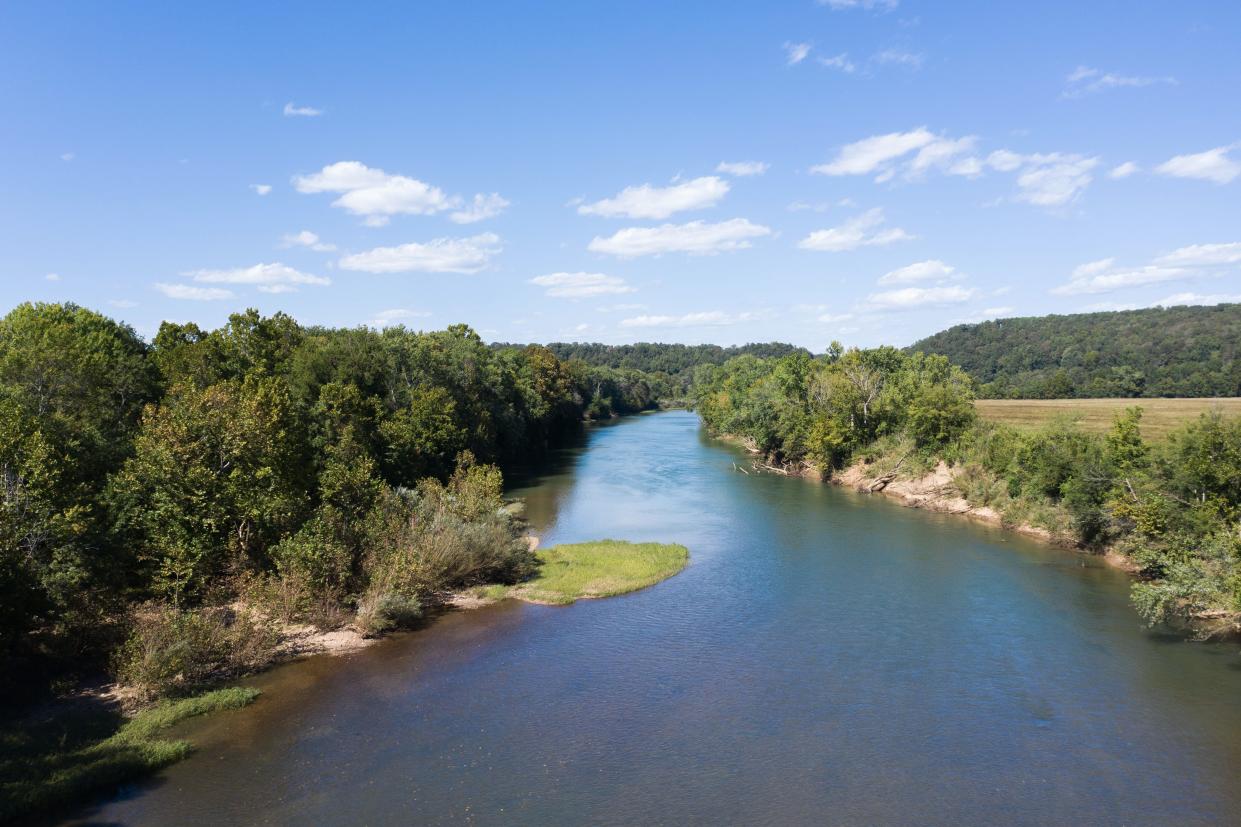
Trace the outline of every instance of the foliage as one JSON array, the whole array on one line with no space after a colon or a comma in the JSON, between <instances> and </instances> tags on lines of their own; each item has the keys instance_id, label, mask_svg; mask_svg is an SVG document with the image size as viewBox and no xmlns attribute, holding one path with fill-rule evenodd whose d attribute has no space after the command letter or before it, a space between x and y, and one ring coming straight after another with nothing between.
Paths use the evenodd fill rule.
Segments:
<instances>
[{"instance_id":1,"label":"foliage","mask_svg":"<svg viewBox=\"0 0 1241 827\"><path fill-rule=\"evenodd\" d=\"M127 721L109 706L79 702L33 720L22 721L20 726L6 726L0 738L0 821L39 811L51 811L90 795L104 793L176 761L188 754L191 748L187 742L160 739L161 732L185 719L211 712L242 707L252 702L260 693L257 689L234 687L212 691L197 696L155 704Z\"/></svg>"},{"instance_id":2,"label":"foliage","mask_svg":"<svg viewBox=\"0 0 1241 827\"><path fill-rule=\"evenodd\" d=\"M1182 397L1241 396L1241 362L1236 346L1241 339L1241 304L1224 304L1215 306L1156 308L1114 312L1005 319L956 326L915 343L912 350L945 355L981 383L980 395L985 398L1023 398Z\"/></svg>"}]
</instances>

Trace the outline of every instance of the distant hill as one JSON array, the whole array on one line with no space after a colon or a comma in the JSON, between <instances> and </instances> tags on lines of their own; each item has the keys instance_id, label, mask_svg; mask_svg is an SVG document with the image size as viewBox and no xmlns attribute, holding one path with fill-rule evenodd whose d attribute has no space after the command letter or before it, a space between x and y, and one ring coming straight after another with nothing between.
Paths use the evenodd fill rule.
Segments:
<instances>
[{"instance_id":1,"label":"distant hill","mask_svg":"<svg viewBox=\"0 0 1241 827\"><path fill-rule=\"evenodd\" d=\"M787 343L771 342L724 347L709 344L699 345L644 343L621 345L609 345L598 343L553 343L546 345L561 360L579 360L593 366L604 366L617 369L633 369L649 373L660 372L675 376L692 371L695 366L706 364L719 365L736 356L747 354L765 358L782 357L795 352L810 352Z\"/></svg>"},{"instance_id":2,"label":"distant hill","mask_svg":"<svg viewBox=\"0 0 1241 827\"><path fill-rule=\"evenodd\" d=\"M982 384L981 395L990 398L1187 397L1241 396L1241 304L1227 304L1205 307L1179 307L1006 319L956 326L915 343L910 349L943 355L964 368Z\"/></svg>"}]
</instances>

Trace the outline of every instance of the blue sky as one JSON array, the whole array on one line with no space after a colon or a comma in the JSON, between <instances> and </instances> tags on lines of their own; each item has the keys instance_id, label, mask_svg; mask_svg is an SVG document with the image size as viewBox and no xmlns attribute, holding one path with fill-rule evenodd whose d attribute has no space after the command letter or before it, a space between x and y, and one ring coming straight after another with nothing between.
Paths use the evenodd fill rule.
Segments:
<instances>
[{"instance_id":1,"label":"blue sky","mask_svg":"<svg viewBox=\"0 0 1241 827\"><path fill-rule=\"evenodd\" d=\"M0 306L28 300L74 301L125 320L150 337L164 318L215 327L237 309L284 310L305 323L345 326L401 323L424 330L467 321L490 340L747 342L779 338L821 350L827 343L904 345L953 323L997 317L1241 299L1241 4L1226 2L1034 3L801 0L794 2L301 4L255 9L253 4L7 3L0 13Z\"/></svg>"}]
</instances>

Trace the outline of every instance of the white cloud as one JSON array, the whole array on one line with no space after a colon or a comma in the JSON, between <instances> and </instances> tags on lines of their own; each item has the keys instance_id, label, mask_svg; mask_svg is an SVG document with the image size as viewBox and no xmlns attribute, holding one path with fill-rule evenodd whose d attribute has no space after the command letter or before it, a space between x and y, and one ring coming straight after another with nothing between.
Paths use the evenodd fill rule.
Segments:
<instances>
[{"instance_id":1,"label":"white cloud","mask_svg":"<svg viewBox=\"0 0 1241 827\"><path fill-rule=\"evenodd\" d=\"M45 280L51 282L58 282L62 280L62 278L60 274L54 272L50 272L45 275Z\"/></svg>"},{"instance_id":2,"label":"white cloud","mask_svg":"<svg viewBox=\"0 0 1241 827\"><path fill-rule=\"evenodd\" d=\"M831 162L814 166L810 170L815 173L832 176L868 174L880 169L890 162L935 141L937 137L923 126L908 132L896 132L873 136L843 146Z\"/></svg>"},{"instance_id":3,"label":"white cloud","mask_svg":"<svg viewBox=\"0 0 1241 827\"><path fill-rule=\"evenodd\" d=\"M817 58L817 62L822 66L838 70L847 74L851 74L855 72L857 67L849 58L847 53L841 53L831 57L821 57Z\"/></svg>"},{"instance_id":4,"label":"white cloud","mask_svg":"<svg viewBox=\"0 0 1241 827\"><path fill-rule=\"evenodd\" d=\"M545 294L552 297L565 298L583 298L601 295L620 294L635 292L635 288L626 284L622 278L601 273L575 272L559 272L530 278L530 283L546 288Z\"/></svg>"},{"instance_id":5,"label":"white cloud","mask_svg":"<svg viewBox=\"0 0 1241 827\"><path fill-rule=\"evenodd\" d=\"M646 184L627 187L615 196L592 203L579 205L578 214L608 217L624 217L644 219L664 219L677 212L703 209L714 206L729 192L730 184L719 176L706 176L661 188Z\"/></svg>"},{"instance_id":6,"label":"white cloud","mask_svg":"<svg viewBox=\"0 0 1241 827\"><path fill-rule=\"evenodd\" d=\"M297 246L305 247L318 252L328 252L337 250L336 245L322 242L318 235L308 230L303 230L295 234L287 234L282 237L281 246L287 248Z\"/></svg>"},{"instance_id":7,"label":"white cloud","mask_svg":"<svg viewBox=\"0 0 1241 827\"><path fill-rule=\"evenodd\" d=\"M297 285L312 285L325 286L331 283L328 278L311 274L304 273L282 263L257 264L250 267L221 270L203 269L181 273L197 282L212 283L257 285L261 291L274 293L293 292Z\"/></svg>"},{"instance_id":8,"label":"white cloud","mask_svg":"<svg viewBox=\"0 0 1241 827\"><path fill-rule=\"evenodd\" d=\"M595 309L599 312L605 313L622 312L627 312L646 309L647 305L639 303L619 303L619 304L600 306Z\"/></svg>"},{"instance_id":9,"label":"white cloud","mask_svg":"<svg viewBox=\"0 0 1241 827\"><path fill-rule=\"evenodd\" d=\"M646 315L623 319L619 324L623 327L698 327L730 325L753 320L759 316L754 313L730 314L719 311L709 311L684 314L679 316L669 315Z\"/></svg>"},{"instance_id":10,"label":"white cloud","mask_svg":"<svg viewBox=\"0 0 1241 827\"><path fill-rule=\"evenodd\" d=\"M1014 196L1015 200L1045 207L1055 207L1062 206L1076 199L1093 180L1091 172L1098 164L1098 159L1074 154L1058 153L1039 153L1023 155L1002 149L992 152L987 159L987 164L998 171L1005 172L1017 171L1018 193Z\"/></svg>"},{"instance_id":11,"label":"white cloud","mask_svg":"<svg viewBox=\"0 0 1241 827\"><path fill-rule=\"evenodd\" d=\"M1241 242L1200 244L1182 247L1154 259L1148 264L1139 267L1117 268L1113 257L1087 263L1075 268L1069 281L1052 289L1052 293L1060 295L1095 294L1159 283L1191 279L1212 274L1212 268L1226 267L1241 264ZM1176 294L1183 297L1193 294Z\"/></svg>"},{"instance_id":12,"label":"white cloud","mask_svg":"<svg viewBox=\"0 0 1241 827\"><path fill-rule=\"evenodd\" d=\"M1075 268L1071 281L1050 290L1057 295L1101 294L1127 288L1184 279L1192 275L1191 271L1184 268L1147 265L1141 267L1113 269L1113 259L1106 259Z\"/></svg>"},{"instance_id":13,"label":"white cloud","mask_svg":"<svg viewBox=\"0 0 1241 827\"><path fill-rule=\"evenodd\" d=\"M1010 315L1014 312L1014 308L1010 306L1001 306L982 309L978 315L984 318L993 318Z\"/></svg>"},{"instance_id":14,"label":"white cloud","mask_svg":"<svg viewBox=\"0 0 1241 827\"><path fill-rule=\"evenodd\" d=\"M881 246L900 241L910 240L915 237L900 228L879 229L885 221L882 208L873 208L848 220L841 226L812 232L797 244L801 249L832 252L848 251L865 246Z\"/></svg>"},{"instance_id":15,"label":"white cloud","mask_svg":"<svg viewBox=\"0 0 1241 827\"><path fill-rule=\"evenodd\" d=\"M623 229L608 237L594 237L588 245L588 250L626 258L675 252L684 252L696 255L708 255L751 247L750 239L771 235L770 228L739 218L716 223L708 223L700 220L682 224L665 224L655 227L635 227Z\"/></svg>"},{"instance_id":16,"label":"white cloud","mask_svg":"<svg viewBox=\"0 0 1241 827\"><path fill-rule=\"evenodd\" d=\"M1192 292L1181 292L1169 296L1156 302L1156 305L1166 307L1190 305L1209 305L1241 302L1241 294L1211 294L1205 295Z\"/></svg>"},{"instance_id":17,"label":"white cloud","mask_svg":"<svg viewBox=\"0 0 1241 827\"><path fill-rule=\"evenodd\" d=\"M787 42L783 45L786 55L786 65L795 65L805 60L812 48L810 44L806 43L797 43Z\"/></svg>"},{"instance_id":18,"label":"white cloud","mask_svg":"<svg viewBox=\"0 0 1241 827\"><path fill-rule=\"evenodd\" d=\"M485 194L476 194L471 204L450 214L449 218L455 223L462 224L473 223L500 215L511 203L497 193Z\"/></svg>"},{"instance_id":19,"label":"white cloud","mask_svg":"<svg viewBox=\"0 0 1241 827\"><path fill-rule=\"evenodd\" d=\"M769 165L767 162L755 161L741 161L739 162L720 162L717 166L715 171L721 173L727 174L739 177L745 177L761 175L769 169Z\"/></svg>"},{"instance_id":20,"label":"white cloud","mask_svg":"<svg viewBox=\"0 0 1241 827\"><path fill-rule=\"evenodd\" d=\"M1241 163L1229 157L1228 153L1237 147L1237 144L1214 148L1200 153L1175 156L1156 168L1156 172L1173 177L1207 180L1219 184L1229 183L1241 173Z\"/></svg>"},{"instance_id":21,"label":"white cloud","mask_svg":"<svg viewBox=\"0 0 1241 827\"><path fill-rule=\"evenodd\" d=\"M1230 243L1202 244L1185 246L1157 258L1154 263L1165 265L1180 266L1198 266L1227 265L1241 263L1241 241Z\"/></svg>"},{"instance_id":22,"label":"white cloud","mask_svg":"<svg viewBox=\"0 0 1241 827\"><path fill-rule=\"evenodd\" d=\"M393 308L378 312L375 317L366 323L369 327L384 328L401 324L410 319L429 317L430 313L426 311L417 311L405 308Z\"/></svg>"},{"instance_id":23,"label":"white cloud","mask_svg":"<svg viewBox=\"0 0 1241 827\"><path fill-rule=\"evenodd\" d=\"M465 238L438 238L426 243L410 243L394 247L379 247L365 252L341 257L339 264L343 269L376 273L412 272L441 272L470 274L478 272L487 267L493 257L501 252L499 237L491 232Z\"/></svg>"},{"instance_id":24,"label":"white cloud","mask_svg":"<svg viewBox=\"0 0 1241 827\"><path fill-rule=\"evenodd\" d=\"M138 303L132 300L126 299L113 299L108 301L108 305L121 309L130 309L138 306Z\"/></svg>"},{"instance_id":25,"label":"white cloud","mask_svg":"<svg viewBox=\"0 0 1241 827\"><path fill-rule=\"evenodd\" d=\"M316 117L322 115L324 111L308 106L298 106L291 102L287 102L283 108L283 114L287 117Z\"/></svg>"},{"instance_id":26,"label":"white cloud","mask_svg":"<svg viewBox=\"0 0 1241 827\"><path fill-rule=\"evenodd\" d=\"M223 288L203 287L181 284L155 283L154 288L167 297L175 299L199 301L214 301L234 298L232 291Z\"/></svg>"},{"instance_id":27,"label":"white cloud","mask_svg":"<svg viewBox=\"0 0 1241 827\"><path fill-rule=\"evenodd\" d=\"M371 168L357 161L343 161L328 165L316 174L293 177L293 183L298 192L306 194L329 192L342 194L333 204L354 214L366 216L389 216L395 214L432 214L453 208L459 203L436 187L406 176L388 174L381 169Z\"/></svg>"},{"instance_id":28,"label":"white cloud","mask_svg":"<svg viewBox=\"0 0 1241 827\"><path fill-rule=\"evenodd\" d=\"M294 176L293 183L298 192L306 194L329 192L341 195L332 205L364 217L366 226L385 226L394 214L430 215L454 209L450 217L455 223L470 223L497 215L510 203L497 193L475 195L469 204L459 196L447 194L440 188L407 176L390 174L381 169L369 167L357 161L341 161L326 166L315 174Z\"/></svg>"},{"instance_id":29,"label":"white cloud","mask_svg":"<svg viewBox=\"0 0 1241 827\"><path fill-rule=\"evenodd\" d=\"M843 313L837 314L825 313L817 316L817 321L824 323L836 323L853 319L855 314L851 313Z\"/></svg>"},{"instance_id":30,"label":"white cloud","mask_svg":"<svg viewBox=\"0 0 1241 827\"><path fill-rule=\"evenodd\" d=\"M76 156L74 152L65 152L60 155L61 160L66 162L70 162L74 160Z\"/></svg>"},{"instance_id":31,"label":"white cloud","mask_svg":"<svg viewBox=\"0 0 1241 827\"><path fill-rule=\"evenodd\" d=\"M1134 162L1130 161L1119 164L1107 173L1111 179L1123 179L1132 175L1140 170L1139 166Z\"/></svg>"},{"instance_id":32,"label":"white cloud","mask_svg":"<svg viewBox=\"0 0 1241 827\"><path fill-rule=\"evenodd\" d=\"M922 54L916 54L896 49L885 49L875 54L873 60L882 65L899 65L917 69L921 68L924 58Z\"/></svg>"},{"instance_id":33,"label":"white cloud","mask_svg":"<svg viewBox=\"0 0 1241 827\"><path fill-rule=\"evenodd\" d=\"M267 184L251 184L250 187L258 196L267 196L272 190L272 186Z\"/></svg>"},{"instance_id":34,"label":"white cloud","mask_svg":"<svg viewBox=\"0 0 1241 827\"><path fill-rule=\"evenodd\" d=\"M977 292L973 289L954 285L928 288L910 287L871 294L866 303L873 310L903 310L929 306L940 306L963 303L970 300Z\"/></svg>"},{"instance_id":35,"label":"white cloud","mask_svg":"<svg viewBox=\"0 0 1241 827\"><path fill-rule=\"evenodd\" d=\"M923 126L913 130L873 136L843 146L832 161L811 167L811 172L831 176L858 175L876 173L876 182L886 182L900 172L910 179L920 178L931 169L941 169L949 174L973 176L981 173L982 165L976 158L963 157L974 150L977 140L973 135L955 139L936 135Z\"/></svg>"},{"instance_id":36,"label":"white cloud","mask_svg":"<svg viewBox=\"0 0 1241 827\"><path fill-rule=\"evenodd\" d=\"M890 10L897 7L899 0L815 0L820 5L825 6L835 11L855 9L871 9Z\"/></svg>"},{"instance_id":37,"label":"white cloud","mask_svg":"<svg viewBox=\"0 0 1241 827\"><path fill-rule=\"evenodd\" d=\"M878 279L878 284L882 285L897 284L906 284L929 280L946 279L953 276L955 272L955 268L938 260L926 260L905 266L886 273Z\"/></svg>"},{"instance_id":38,"label":"white cloud","mask_svg":"<svg viewBox=\"0 0 1241 827\"><path fill-rule=\"evenodd\" d=\"M1158 84L1177 84L1174 77L1149 77L1120 75L1085 66L1078 66L1066 79L1066 87L1061 97L1076 98L1111 89L1128 87L1132 88L1143 87Z\"/></svg>"}]
</instances>

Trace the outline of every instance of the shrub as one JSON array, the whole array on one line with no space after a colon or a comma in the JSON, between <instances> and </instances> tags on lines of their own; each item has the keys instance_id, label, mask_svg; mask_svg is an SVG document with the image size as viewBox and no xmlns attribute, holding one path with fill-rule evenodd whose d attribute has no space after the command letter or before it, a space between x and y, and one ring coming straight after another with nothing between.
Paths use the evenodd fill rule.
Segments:
<instances>
[{"instance_id":1,"label":"shrub","mask_svg":"<svg viewBox=\"0 0 1241 827\"><path fill-rule=\"evenodd\" d=\"M134 612L132 633L117 655L115 669L119 681L135 687L148 697L176 694L204 684L212 678L251 671L269 662L275 653L279 637L271 625L249 612L239 612L223 607L184 611L158 605Z\"/></svg>"}]
</instances>

